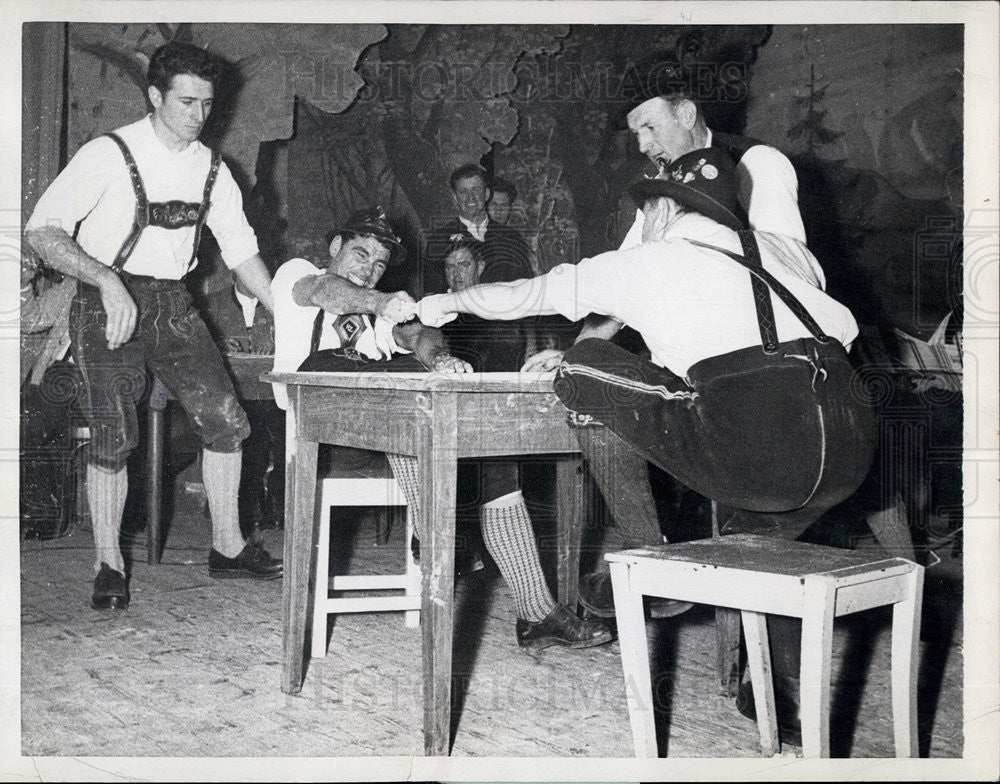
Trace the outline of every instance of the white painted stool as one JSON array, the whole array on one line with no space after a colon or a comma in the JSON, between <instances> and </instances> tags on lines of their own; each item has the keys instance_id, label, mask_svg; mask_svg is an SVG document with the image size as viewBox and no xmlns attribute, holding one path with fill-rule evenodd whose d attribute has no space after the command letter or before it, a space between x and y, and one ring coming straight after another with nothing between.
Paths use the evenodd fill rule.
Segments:
<instances>
[{"instance_id":1,"label":"white painted stool","mask_svg":"<svg viewBox=\"0 0 1000 784\"><path fill-rule=\"evenodd\" d=\"M917 654L923 583L923 567L901 558L874 560L860 552L756 535L740 534L664 546L631 550L605 555L611 566L618 632L636 757L657 757L649 660L642 597L647 595L733 608L741 611L763 755L772 756L778 752L778 735L765 613L802 618L800 714L804 757L829 757L829 730L833 618L892 603L891 686L896 757L918 756L916 709Z\"/></svg>"},{"instance_id":2,"label":"white painted stool","mask_svg":"<svg viewBox=\"0 0 1000 784\"><path fill-rule=\"evenodd\" d=\"M311 654L315 658L325 657L327 647L327 615L343 613L405 611L405 626L412 628L419 627L421 599L421 568L413 557L410 546L413 529L408 507L406 511L406 527L404 543L405 559L405 573L390 575L329 575L331 507L366 506L395 508L408 506L405 497L387 466L385 475L370 476L361 471L335 470L335 475L323 479L320 484L319 527ZM395 591L404 590L402 595L383 596L329 597L330 591Z\"/></svg>"}]
</instances>

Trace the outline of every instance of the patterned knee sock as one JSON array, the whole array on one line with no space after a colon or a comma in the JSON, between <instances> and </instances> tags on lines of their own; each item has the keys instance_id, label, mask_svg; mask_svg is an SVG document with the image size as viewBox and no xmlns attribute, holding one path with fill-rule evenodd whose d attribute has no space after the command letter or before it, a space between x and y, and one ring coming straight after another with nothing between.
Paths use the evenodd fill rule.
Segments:
<instances>
[{"instance_id":1,"label":"patterned knee sock","mask_svg":"<svg viewBox=\"0 0 1000 784\"><path fill-rule=\"evenodd\" d=\"M127 470L123 468L116 472L110 472L88 463L86 492L91 514L96 553L95 572L100 570L101 561L124 575L124 563L119 544L122 517L128 489Z\"/></svg>"},{"instance_id":2,"label":"patterned knee sock","mask_svg":"<svg viewBox=\"0 0 1000 784\"><path fill-rule=\"evenodd\" d=\"M409 512L413 523L414 533L418 540L422 538L419 526L421 521L420 510L420 489L417 462L415 457L393 453L386 453L389 464L409 505Z\"/></svg>"},{"instance_id":3,"label":"patterned knee sock","mask_svg":"<svg viewBox=\"0 0 1000 784\"><path fill-rule=\"evenodd\" d=\"M483 504L480 511L483 537L488 551L497 564L503 577L513 593L518 616L530 622L542 621L556 606L543 576L529 514L519 490Z\"/></svg>"},{"instance_id":4,"label":"patterned knee sock","mask_svg":"<svg viewBox=\"0 0 1000 784\"><path fill-rule=\"evenodd\" d=\"M212 521L213 548L222 555L232 559L242 551L246 544L240 529L238 510L238 497L242 460L242 451L226 453L203 449L202 475Z\"/></svg>"},{"instance_id":5,"label":"patterned knee sock","mask_svg":"<svg viewBox=\"0 0 1000 784\"><path fill-rule=\"evenodd\" d=\"M646 460L606 427L579 427L575 432L589 470L600 490L615 524L621 532L624 549L661 544L666 540L661 531L649 480Z\"/></svg>"}]
</instances>

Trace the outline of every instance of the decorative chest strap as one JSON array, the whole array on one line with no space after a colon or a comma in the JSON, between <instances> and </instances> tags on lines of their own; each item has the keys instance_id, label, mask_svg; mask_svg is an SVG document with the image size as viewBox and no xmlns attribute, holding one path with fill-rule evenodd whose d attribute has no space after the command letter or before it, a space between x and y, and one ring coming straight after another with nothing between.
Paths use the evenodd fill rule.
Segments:
<instances>
[{"instance_id":1,"label":"decorative chest strap","mask_svg":"<svg viewBox=\"0 0 1000 784\"><path fill-rule=\"evenodd\" d=\"M134 250L143 230L148 226L155 226L167 229L176 229L194 226L195 230L192 255L188 263L188 270L194 263L202 230L210 205L210 197L221 161L221 156L217 151L212 152L211 164L200 203L191 203L175 200L167 202L149 202L137 164L126 143L114 132L105 135L113 140L121 151L126 163L134 193L136 205L132 228L122 244L112 264L116 273L120 272Z\"/></svg>"}]
</instances>

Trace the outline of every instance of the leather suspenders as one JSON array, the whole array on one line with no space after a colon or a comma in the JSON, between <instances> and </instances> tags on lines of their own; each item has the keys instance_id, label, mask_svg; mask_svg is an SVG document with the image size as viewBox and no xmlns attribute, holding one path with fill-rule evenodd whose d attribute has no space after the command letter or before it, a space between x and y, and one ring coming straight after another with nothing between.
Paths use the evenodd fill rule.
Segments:
<instances>
[{"instance_id":1,"label":"leather suspenders","mask_svg":"<svg viewBox=\"0 0 1000 784\"><path fill-rule=\"evenodd\" d=\"M116 273L120 273L136 245L144 229L150 225L164 225L159 215L181 212L181 217L164 226L166 228L182 228L193 224L195 228L192 254L188 264L188 270L194 264L202 230L210 205L210 197L221 162L221 155L216 151L212 152L211 163L203 191L202 199L200 205L188 205L181 202L149 203L136 162L127 145L118 135L112 132L105 135L114 141L121 151L127 166L136 201L135 213L132 227L122 244L111 266ZM193 220L183 215L186 207L189 217L193 207L197 207L197 213ZM151 214L156 217L151 221Z\"/></svg>"},{"instance_id":2,"label":"leather suspenders","mask_svg":"<svg viewBox=\"0 0 1000 784\"><path fill-rule=\"evenodd\" d=\"M743 256L722 248L694 240L688 240L691 244L720 252L741 264L750 272L758 323L763 349L766 354L775 354L779 348L774 315L770 297L771 290L775 293L801 322L819 343L825 344L830 340L805 308L791 292L763 267L756 239L752 231L738 231L744 252Z\"/></svg>"}]
</instances>

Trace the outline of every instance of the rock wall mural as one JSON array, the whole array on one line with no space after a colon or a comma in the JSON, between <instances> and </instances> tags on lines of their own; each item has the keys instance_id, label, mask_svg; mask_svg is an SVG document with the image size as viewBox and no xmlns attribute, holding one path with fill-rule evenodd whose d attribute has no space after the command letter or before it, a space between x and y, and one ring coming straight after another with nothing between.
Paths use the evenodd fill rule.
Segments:
<instances>
[{"instance_id":1,"label":"rock wall mural","mask_svg":"<svg viewBox=\"0 0 1000 784\"><path fill-rule=\"evenodd\" d=\"M754 69L747 130L791 154L801 179L801 201L812 247L824 264L832 292L845 298L866 323L892 325L916 335L928 338L948 312L961 310L962 138L962 29L957 26L900 25L825 27L776 26Z\"/></svg>"},{"instance_id":2,"label":"rock wall mural","mask_svg":"<svg viewBox=\"0 0 1000 784\"><path fill-rule=\"evenodd\" d=\"M144 70L151 51L168 39L188 40L206 46L230 63L231 89L221 92L205 138L223 151L242 186L271 265L297 254L323 257L326 233L363 202L384 201L416 255L420 231L454 215L446 175L461 162L480 161L495 174L514 181L520 193L514 217L530 242L538 271L614 247L632 218L624 187L645 165L614 108L629 63L655 49L671 49L695 60L736 65L746 89L709 110L711 127L747 132L790 153L800 173L803 212L812 244L827 268L832 292L846 297L864 321L889 323L928 336L948 312L960 308L957 226L961 226L962 29L948 26L490 26L227 24L74 24L69 24L67 154L95 135L140 117L146 109ZM917 246L939 247L939 240L952 246L932 259Z\"/></svg>"}]
</instances>

